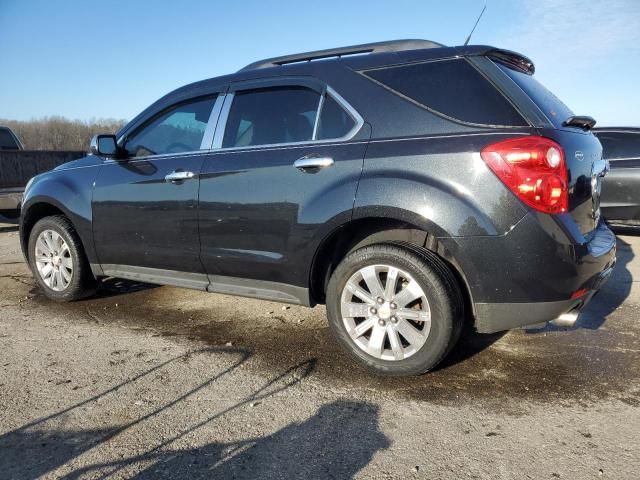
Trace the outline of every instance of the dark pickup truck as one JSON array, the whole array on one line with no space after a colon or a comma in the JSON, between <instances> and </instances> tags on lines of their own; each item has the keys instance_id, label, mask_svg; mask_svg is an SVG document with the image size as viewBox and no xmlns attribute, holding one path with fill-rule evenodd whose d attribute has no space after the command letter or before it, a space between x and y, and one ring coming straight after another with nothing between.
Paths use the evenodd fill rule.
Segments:
<instances>
[{"instance_id":1,"label":"dark pickup truck","mask_svg":"<svg viewBox=\"0 0 640 480\"><path fill-rule=\"evenodd\" d=\"M24 189L28 181L37 174L50 170L64 163L83 157L87 153L80 151L34 151L24 150L22 145L16 135L8 127L0 127L0 215L9 218L15 218L19 217Z\"/></svg>"}]
</instances>

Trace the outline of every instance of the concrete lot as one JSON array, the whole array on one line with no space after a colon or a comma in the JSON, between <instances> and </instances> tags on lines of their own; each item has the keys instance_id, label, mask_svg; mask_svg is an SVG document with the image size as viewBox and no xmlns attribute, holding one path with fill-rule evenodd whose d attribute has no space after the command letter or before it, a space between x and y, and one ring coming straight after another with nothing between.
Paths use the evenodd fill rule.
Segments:
<instances>
[{"instance_id":1,"label":"concrete lot","mask_svg":"<svg viewBox=\"0 0 640 480\"><path fill-rule=\"evenodd\" d=\"M41 296L19 252L17 226L0 222L0 478L117 478L137 476L144 478L426 478L430 479L589 478L637 479L640 469L640 236L619 236L619 261L613 277L583 315L577 328L566 331L551 328L487 336L467 336L440 370L418 378L394 379L376 377L355 366L330 338L322 308L284 307L279 304L120 281L106 281L96 298L71 304L54 304Z\"/></svg>"}]
</instances>

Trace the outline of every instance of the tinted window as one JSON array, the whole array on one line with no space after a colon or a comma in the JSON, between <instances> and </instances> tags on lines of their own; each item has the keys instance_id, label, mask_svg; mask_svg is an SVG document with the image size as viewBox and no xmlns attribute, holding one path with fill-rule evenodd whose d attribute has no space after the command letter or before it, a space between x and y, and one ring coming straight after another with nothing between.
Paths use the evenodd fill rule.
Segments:
<instances>
[{"instance_id":1,"label":"tinted window","mask_svg":"<svg viewBox=\"0 0 640 480\"><path fill-rule=\"evenodd\" d=\"M563 122L574 113L558 98L531 75L514 70L500 63L495 63L518 85L545 114L553 124L557 128L561 127Z\"/></svg>"},{"instance_id":2,"label":"tinted window","mask_svg":"<svg viewBox=\"0 0 640 480\"><path fill-rule=\"evenodd\" d=\"M331 96L327 95L324 100L317 130L317 139L325 139L340 138L348 134L355 125L355 121Z\"/></svg>"},{"instance_id":3,"label":"tinted window","mask_svg":"<svg viewBox=\"0 0 640 480\"><path fill-rule=\"evenodd\" d=\"M595 132L603 147L603 158L608 159L635 158L640 158L640 132L614 132L599 131Z\"/></svg>"},{"instance_id":4,"label":"tinted window","mask_svg":"<svg viewBox=\"0 0 640 480\"><path fill-rule=\"evenodd\" d=\"M199 150L212 109L216 98L207 98L179 105L162 114L151 122L137 131L128 138L125 147L129 154L136 157L149 155L177 153Z\"/></svg>"},{"instance_id":5,"label":"tinted window","mask_svg":"<svg viewBox=\"0 0 640 480\"><path fill-rule=\"evenodd\" d=\"M11 134L7 129L0 129L0 149L5 150L16 150L19 148L15 140Z\"/></svg>"},{"instance_id":6,"label":"tinted window","mask_svg":"<svg viewBox=\"0 0 640 480\"><path fill-rule=\"evenodd\" d=\"M320 96L317 92L305 87L286 86L236 92L227 122L222 147L238 147L306 141L312 140L314 127Z\"/></svg>"},{"instance_id":7,"label":"tinted window","mask_svg":"<svg viewBox=\"0 0 640 480\"><path fill-rule=\"evenodd\" d=\"M477 124L515 126L526 125L523 119L509 102L473 67L465 59L456 59L400 66L364 72L367 76L385 85L422 106L451 118L465 122Z\"/></svg>"}]
</instances>

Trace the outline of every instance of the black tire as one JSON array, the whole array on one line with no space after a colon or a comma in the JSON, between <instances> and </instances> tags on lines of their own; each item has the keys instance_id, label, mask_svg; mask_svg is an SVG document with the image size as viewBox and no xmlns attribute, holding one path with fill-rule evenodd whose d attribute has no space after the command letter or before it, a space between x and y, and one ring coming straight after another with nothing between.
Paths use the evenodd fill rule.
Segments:
<instances>
[{"instance_id":1,"label":"black tire","mask_svg":"<svg viewBox=\"0 0 640 480\"><path fill-rule=\"evenodd\" d=\"M66 217L61 215L42 218L34 226L30 233L28 247L29 265L35 278L47 298L61 302L67 302L85 298L95 293L97 286L97 282L91 271L90 266L86 258L82 244L73 226ZM56 291L48 286L38 271L34 257L37 238L44 230L52 230L61 235L68 246L73 265L73 272L70 282L64 290Z\"/></svg>"},{"instance_id":2,"label":"black tire","mask_svg":"<svg viewBox=\"0 0 640 480\"><path fill-rule=\"evenodd\" d=\"M436 255L429 251L407 244L392 243L367 246L350 253L343 259L331 276L327 289L326 301L329 324L334 335L342 346L362 365L378 374L399 376L419 375L431 370L441 362L457 342L464 323L464 308L463 299L455 277L446 264ZM341 296L347 282L352 275L365 266L378 264L389 265L403 270L411 275L424 291L430 306L431 316L431 327L424 345L409 357L401 360L386 360L372 356L357 345L351 338L343 322L341 311Z\"/></svg>"}]
</instances>

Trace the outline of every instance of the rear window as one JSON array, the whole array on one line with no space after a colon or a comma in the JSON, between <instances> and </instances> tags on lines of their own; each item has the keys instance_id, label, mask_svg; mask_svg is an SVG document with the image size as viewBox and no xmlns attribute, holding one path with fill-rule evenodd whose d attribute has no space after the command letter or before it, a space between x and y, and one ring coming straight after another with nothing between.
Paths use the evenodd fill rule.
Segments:
<instances>
[{"instance_id":1,"label":"rear window","mask_svg":"<svg viewBox=\"0 0 640 480\"><path fill-rule=\"evenodd\" d=\"M0 149L7 150L17 150L18 146L14 138L8 130L4 129L0 129Z\"/></svg>"},{"instance_id":2,"label":"rear window","mask_svg":"<svg viewBox=\"0 0 640 480\"><path fill-rule=\"evenodd\" d=\"M531 99L543 112L549 119L556 128L562 127L562 123L574 114L565 104L531 75L514 70L496 61L496 65L512 79Z\"/></svg>"},{"instance_id":3,"label":"rear window","mask_svg":"<svg viewBox=\"0 0 640 480\"><path fill-rule=\"evenodd\" d=\"M522 117L501 93L472 66L465 59L451 59L365 71L364 75L380 83L413 102L443 116L466 123L491 126L525 126L526 123Z\"/></svg>"}]
</instances>

